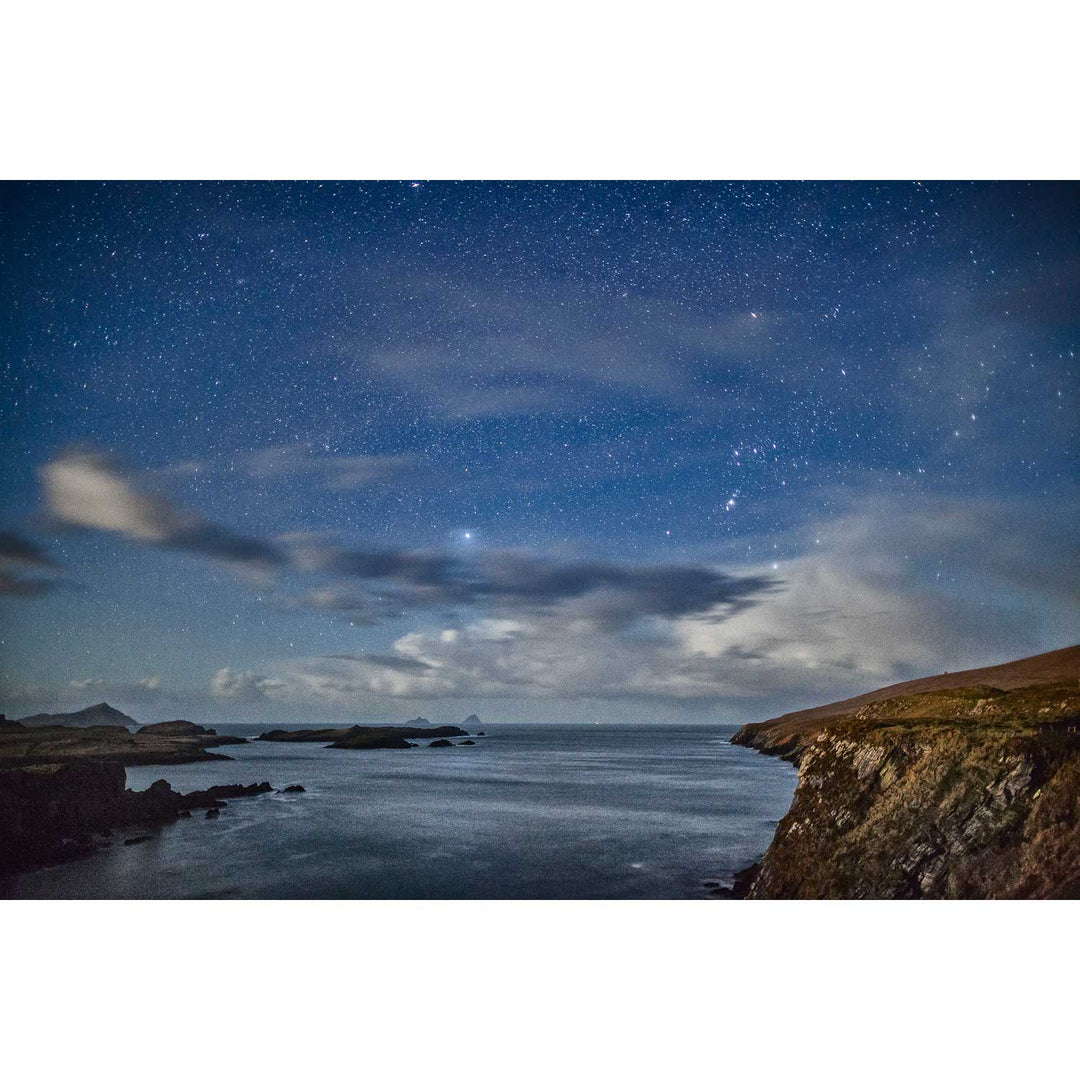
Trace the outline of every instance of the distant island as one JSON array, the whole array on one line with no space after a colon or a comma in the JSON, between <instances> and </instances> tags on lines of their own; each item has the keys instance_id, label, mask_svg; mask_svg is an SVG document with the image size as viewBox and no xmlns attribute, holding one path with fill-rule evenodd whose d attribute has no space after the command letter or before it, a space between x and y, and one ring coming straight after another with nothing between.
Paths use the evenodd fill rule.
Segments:
<instances>
[{"instance_id":1,"label":"distant island","mask_svg":"<svg viewBox=\"0 0 1080 1080\"><path fill-rule=\"evenodd\" d=\"M28 725L27 721L49 714L38 715L19 721L0 720L0 769L76 761L85 762L112 762L122 765L151 765L178 764L216 759L229 760L226 755L211 753L209 749L245 743L247 739L228 735L220 735L215 731L187 721L174 721L143 726L132 732L122 725L81 726L57 723ZM123 716L116 710L104 704L92 708ZM83 710L71 715L82 717L92 710Z\"/></svg>"},{"instance_id":2,"label":"distant island","mask_svg":"<svg viewBox=\"0 0 1080 1080\"><path fill-rule=\"evenodd\" d=\"M793 801L762 861L738 875L733 895L760 898L1080 898L1080 645L1000 665L900 683L864 695L742 727L731 741L798 764L799 781Z\"/></svg>"},{"instance_id":3,"label":"distant island","mask_svg":"<svg viewBox=\"0 0 1080 1080\"><path fill-rule=\"evenodd\" d=\"M409 739L444 739L454 737L465 736L469 733L458 727L450 725L436 727L424 720L425 727L409 726L405 727L353 725L347 728L301 729L287 730L277 729L262 733L257 737L257 741L282 742L317 742L326 744L327 748L364 750L387 749L409 749L415 746Z\"/></svg>"},{"instance_id":4,"label":"distant island","mask_svg":"<svg viewBox=\"0 0 1080 1080\"><path fill-rule=\"evenodd\" d=\"M72 713L39 713L12 721L26 727L62 726L71 727L118 726L133 728L139 726L135 720L104 702L102 702Z\"/></svg>"}]
</instances>

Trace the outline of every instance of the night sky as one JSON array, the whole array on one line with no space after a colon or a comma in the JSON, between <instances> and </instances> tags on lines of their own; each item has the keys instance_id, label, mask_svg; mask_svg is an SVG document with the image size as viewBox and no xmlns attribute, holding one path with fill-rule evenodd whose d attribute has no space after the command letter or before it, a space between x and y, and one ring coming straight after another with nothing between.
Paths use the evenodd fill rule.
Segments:
<instances>
[{"instance_id":1,"label":"night sky","mask_svg":"<svg viewBox=\"0 0 1080 1080\"><path fill-rule=\"evenodd\" d=\"M9 716L107 701L144 720L448 720L713 721L759 719L920 675L1002 661L1080 641L1077 595L1077 361L1080 344L1080 185L1038 183L414 183L0 184L0 706Z\"/></svg>"}]
</instances>

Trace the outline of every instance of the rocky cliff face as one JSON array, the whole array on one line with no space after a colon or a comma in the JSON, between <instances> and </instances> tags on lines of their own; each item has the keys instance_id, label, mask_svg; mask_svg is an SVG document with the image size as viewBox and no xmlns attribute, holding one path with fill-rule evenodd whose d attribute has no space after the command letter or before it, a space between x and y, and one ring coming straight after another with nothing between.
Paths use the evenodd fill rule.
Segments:
<instances>
[{"instance_id":1,"label":"rocky cliff face","mask_svg":"<svg viewBox=\"0 0 1080 1080\"><path fill-rule=\"evenodd\" d=\"M91 851L98 838L116 829L134 825L153 825L175 820L180 814L198 808L221 808L223 799L263 794L272 791L270 783L219 786L186 794L176 793L166 781L160 779L144 791L125 790L125 768L117 762L71 762L0 770L0 874L70 858Z\"/></svg>"},{"instance_id":2,"label":"rocky cliff face","mask_svg":"<svg viewBox=\"0 0 1080 1080\"><path fill-rule=\"evenodd\" d=\"M746 725L732 741L797 762L800 781L791 808L782 821L747 894L754 898L1080 898L1080 688L1073 682L1006 692L988 686L899 697L868 703L850 715L826 717L815 725Z\"/></svg>"}]
</instances>

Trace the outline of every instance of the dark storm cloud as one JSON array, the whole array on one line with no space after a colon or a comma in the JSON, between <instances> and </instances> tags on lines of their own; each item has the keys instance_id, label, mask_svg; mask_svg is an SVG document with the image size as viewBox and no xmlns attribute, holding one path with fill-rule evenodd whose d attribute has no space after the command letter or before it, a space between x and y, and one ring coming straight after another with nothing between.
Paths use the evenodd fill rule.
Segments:
<instances>
[{"instance_id":1,"label":"dark storm cloud","mask_svg":"<svg viewBox=\"0 0 1080 1080\"><path fill-rule=\"evenodd\" d=\"M658 565L632 566L592 560L559 561L517 551L485 553L469 560L444 553L392 549L361 551L339 549L311 537L294 539L294 562L297 567L392 586L397 607L446 607L456 605L485 605L512 610L545 609L568 603L578 603L580 615L618 626L645 616L675 617L712 612L723 618L754 603L781 584L775 579L761 574L733 576L704 565ZM328 595L320 606L371 611L362 598Z\"/></svg>"},{"instance_id":2,"label":"dark storm cloud","mask_svg":"<svg viewBox=\"0 0 1080 1080\"><path fill-rule=\"evenodd\" d=\"M45 466L41 472L51 515L57 523L77 528L118 533L131 540L174 550L205 555L251 569L268 568L282 562L282 556L273 546L260 540L244 536L195 514L177 508L164 498L144 492L133 475L103 453L81 450L69 450Z\"/></svg>"},{"instance_id":3,"label":"dark storm cloud","mask_svg":"<svg viewBox=\"0 0 1080 1080\"><path fill-rule=\"evenodd\" d=\"M705 612L720 606L733 613L779 585L775 579L760 575L732 576L702 565L660 565L637 567L598 562L557 563L522 553L500 553L483 560L484 577L473 585L476 598L490 598L543 606L602 593L606 599L598 609L617 620L646 614L669 617Z\"/></svg>"},{"instance_id":4,"label":"dark storm cloud","mask_svg":"<svg viewBox=\"0 0 1080 1080\"><path fill-rule=\"evenodd\" d=\"M211 522L203 522L196 526L176 531L161 542L162 546L175 550L210 556L224 561L251 564L276 564L282 561L281 555L270 545L262 541L235 533Z\"/></svg>"},{"instance_id":5,"label":"dark storm cloud","mask_svg":"<svg viewBox=\"0 0 1080 1080\"><path fill-rule=\"evenodd\" d=\"M51 569L55 569L58 565L39 546L17 534L7 531L0 531L0 563L11 563L19 565Z\"/></svg>"}]
</instances>

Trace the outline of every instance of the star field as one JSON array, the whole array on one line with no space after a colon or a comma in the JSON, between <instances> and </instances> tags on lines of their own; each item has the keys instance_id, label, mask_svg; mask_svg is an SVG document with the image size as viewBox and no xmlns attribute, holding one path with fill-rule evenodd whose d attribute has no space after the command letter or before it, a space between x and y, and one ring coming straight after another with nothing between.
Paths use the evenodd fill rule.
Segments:
<instances>
[{"instance_id":1,"label":"star field","mask_svg":"<svg viewBox=\"0 0 1080 1080\"><path fill-rule=\"evenodd\" d=\"M1075 183L458 183L415 181L359 183L8 183L0 187L3 327L0 529L5 529L1 706L13 714L91 694L129 700L148 716L395 716L434 701L478 702L505 719L751 716L912 675L1069 644L1075 632L1076 350L1080 342L1080 199Z\"/></svg>"}]
</instances>

